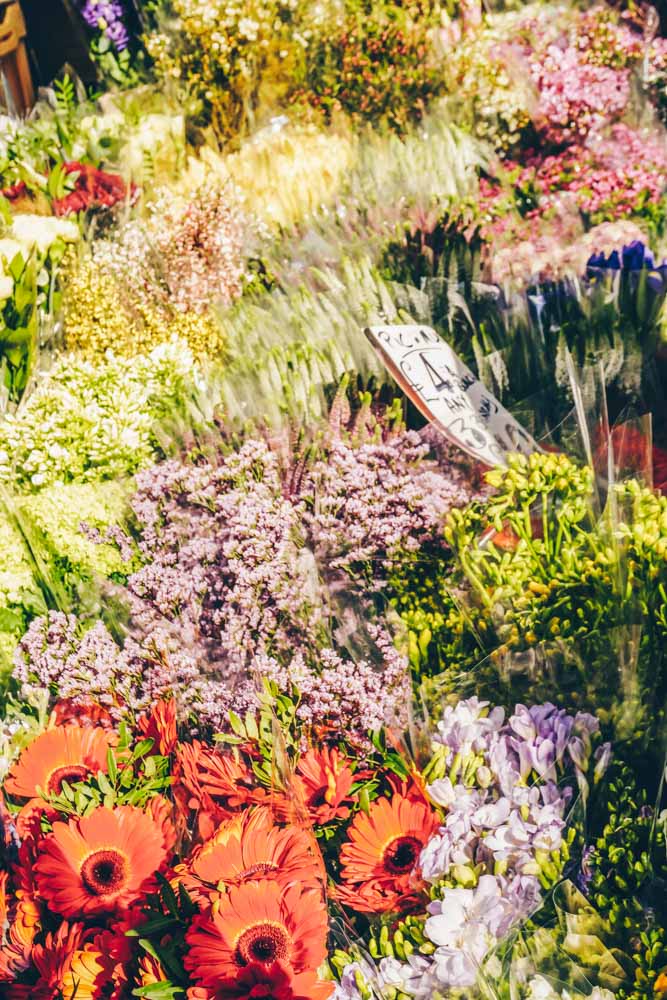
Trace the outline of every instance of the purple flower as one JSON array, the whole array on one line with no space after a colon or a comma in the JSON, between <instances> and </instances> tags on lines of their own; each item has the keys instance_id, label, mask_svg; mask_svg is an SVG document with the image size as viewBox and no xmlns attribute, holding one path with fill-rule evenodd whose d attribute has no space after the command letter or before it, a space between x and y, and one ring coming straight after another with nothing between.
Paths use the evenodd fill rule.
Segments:
<instances>
[{"instance_id":1,"label":"purple flower","mask_svg":"<svg viewBox=\"0 0 667 1000\"><path fill-rule=\"evenodd\" d=\"M81 7L81 14L87 25L94 29L102 31L118 51L125 49L129 43L129 35L125 23L125 10L119 0L86 0Z\"/></svg>"},{"instance_id":2,"label":"purple flower","mask_svg":"<svg viewBox=\"0 0 667 1000\"><path fill-rule=\"evenodd\" d=\"M616 249L608 255L602 253L594 254L589 258L587 265L587 276L593 280L598 273L607 271L629 273L632 283L631 288L635 286L641 273L645 273L645 279L651 291L657 295L663 295L667 289L667 260L659 265L655 264L653 256L642 241L635 240L622 247L621 255Z\"/></svg>"},{"instance_id":3,"label":"purple flower","mask_svg":"<svg viewBox=\"0 0 667 1000\"><path fill-rule=\"evenodd\" d=\"M582 853L580 868L576 878L576 882L581 891L586 893L590 885L593 875L593 871L590 863L592 858L595 853L595 848L591 845L585 847Z\"/></svg>"},{"instance_id":4,"label":"purple flower","mask_svg":"<svg viewBox=\"0 0 667 1000\"><path fill-rule=\"evenodd\" d=\"M611 270L639 270L645 268L651 269L655 267L653 256L641 240L633 240L627 245L623 246L620 256L618 250L614 250L608 255L601 253L594 254L589 258L587 266L591 268L599 268Z\"/></svg>"}]
</instances>

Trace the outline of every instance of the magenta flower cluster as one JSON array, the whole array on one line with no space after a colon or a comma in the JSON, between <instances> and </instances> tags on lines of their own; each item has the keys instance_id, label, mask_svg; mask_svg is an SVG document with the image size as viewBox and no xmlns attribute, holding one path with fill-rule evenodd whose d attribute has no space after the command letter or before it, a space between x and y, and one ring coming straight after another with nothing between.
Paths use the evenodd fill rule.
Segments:
<instances>
[{"instance_id":1,"label":"magenta flower cluster","mask_svg":"<svg viewBox=\"0 0 667 1000\"><path fill-rule=\"evenodd\" d=\"M572 46L562 47L551 45L543 56L531 65L531 75L538 89L538 101L534 116L535 124L547 142L557 145L582 141L593 131L622 114L628 102L630 91L629 71L586 62L578 49Z\"/></svg>"}]
</instances>

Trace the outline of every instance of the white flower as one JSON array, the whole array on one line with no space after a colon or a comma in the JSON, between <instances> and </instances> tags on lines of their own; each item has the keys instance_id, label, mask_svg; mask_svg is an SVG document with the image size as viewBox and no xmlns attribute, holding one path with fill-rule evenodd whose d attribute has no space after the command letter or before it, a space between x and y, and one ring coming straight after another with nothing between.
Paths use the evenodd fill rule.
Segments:
<instances>
[{"instance_id":1,"label":"white flower","mask_svg":"<svg viewBox=\"0 0 667 1000\"><path fill-rule=\"evenodd\" d=\"M59 238L66 242L76 242L81 235L78 226L70 220L26 214L15 215L12 226L12 233L18 241L28 248L35 246L42 254L46 253L52 244Z\"/></svg>"},{"instance_id":2,"label":"white flower","mask_svg":"<svg viewBox=\"0 0 667 1000\"><path fill-rule=\"evenodd\" d=\"M0 277L0 302L3 302L10 298L14 289L14 281L10 276L3 274Z\"/></svg>"},{"instance_id":3,"label":"white flower","mask_svg":"<svg viewBox=\"0 0 667 1000\"><path fill-rule=\"evenodd\" d=\"M555 991L547 979L542 976L538 975L531 979L528 985L528 992L525 1000L562 1000Z\"/></svg>"},{"instance_id":4,"label":"white flower","mask_svg":"<svg viewBox=\"0 0 667 1000\"><path fill-rule=\"evenodd\" d=\"M5 270L18 254L25 260L25 248L21 243L14 239L8 238L2 238L0 241L0 256L5 262Z\"/></svg>"},{"instance_id":5,"label":"white flower","mask_svg":"<svg viewBox=\"0 0 667 1000\"><path fill-rule=\"evenodd\" d=\"M494 876L483 875L475 889L445 889L441 900L433 903L429 907L431 914L425 925L425 934L437 947L433 957L440 982L449 986L462 987L475 985L479 966L487 953L511 926L513 911L511 902L503 898L500 885Z\"/></svg>"}]
</instances>

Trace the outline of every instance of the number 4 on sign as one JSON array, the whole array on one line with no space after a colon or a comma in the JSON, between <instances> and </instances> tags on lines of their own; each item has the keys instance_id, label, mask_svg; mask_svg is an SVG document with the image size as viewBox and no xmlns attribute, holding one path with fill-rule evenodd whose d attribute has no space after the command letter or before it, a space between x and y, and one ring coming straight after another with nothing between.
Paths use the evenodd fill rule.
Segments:
<instances>
[{"instance_id":1,"label":"number 4 on sign","mask_svg":"<svg viewBox=\"0 0 667 1000\"><path fill-rule=\"evenodd\" d=\"M367 337L398 384L426 418L431 422L453 443L486 465L506 465L509 452L529 454L540 449L534 440L463 362L447 343L430 327L418 325L372 326L365 331Z\"/></svg>"}]
</instances>

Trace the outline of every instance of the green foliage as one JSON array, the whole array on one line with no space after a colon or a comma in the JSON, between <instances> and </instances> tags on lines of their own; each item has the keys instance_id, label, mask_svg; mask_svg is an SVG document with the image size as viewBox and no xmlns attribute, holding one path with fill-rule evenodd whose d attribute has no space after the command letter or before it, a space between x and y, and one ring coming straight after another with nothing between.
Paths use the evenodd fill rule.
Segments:
<instances>
[{"instance_id":1,"label":"green foliage","mask_svg":"<svg viewBox=\"0 0 667 1000\"><path fill-rule=\"evenodd\" d=\"M417 678L432 677L424 690L437 700L450 691L492 695L497 701L499 689L503 700L557 700L560 705L589 710L627 736L642 730L647 741L660 728L667 691L664 651L667 647L667 501L632 480L613 489L600 510L590 469L579 467L563 455L535 454L529 458L511 456L508 470L495 470L486 477L497 492L489 499L451 513L444 535L454 554L454 563L433 561L420 586L411 589L409 573L392 581L395 605L412 634L411 659Z\"/></svg>"},{"instance_id":2,"label":"green foliage","mask_svg":"<svg viewBox=\"0 0 667 1000\"><path fill-rule=\"evenodd\" d=\"M36 264L32 255L24 256L19 253L8 263L5 281L9 279L14 283L11 293L0 305L0 368L4 385L11 400L18 401L23 393L28 382L37 355L38 317L36 306L38 294Z\"/></svg>"},{"instance_id":3,"label":"green foliage","mask_svg":"<svg viewBox=\"0 0 667 1000\"><path fill-rule=\"evenodd\" d=\"M72 356L64 357L43 377L18 414L5 420L0 427L0 481L25 492L36 492L51 484L92 482L114 478L122 479L150 462L161 453L160 443L169 435L161 433L159 423L176 420L197 396L199 373L186 346L179 342L160 346L148 354L131 359L109 358L96 364L79 360Z\"/></svg>"}]
</instances>

